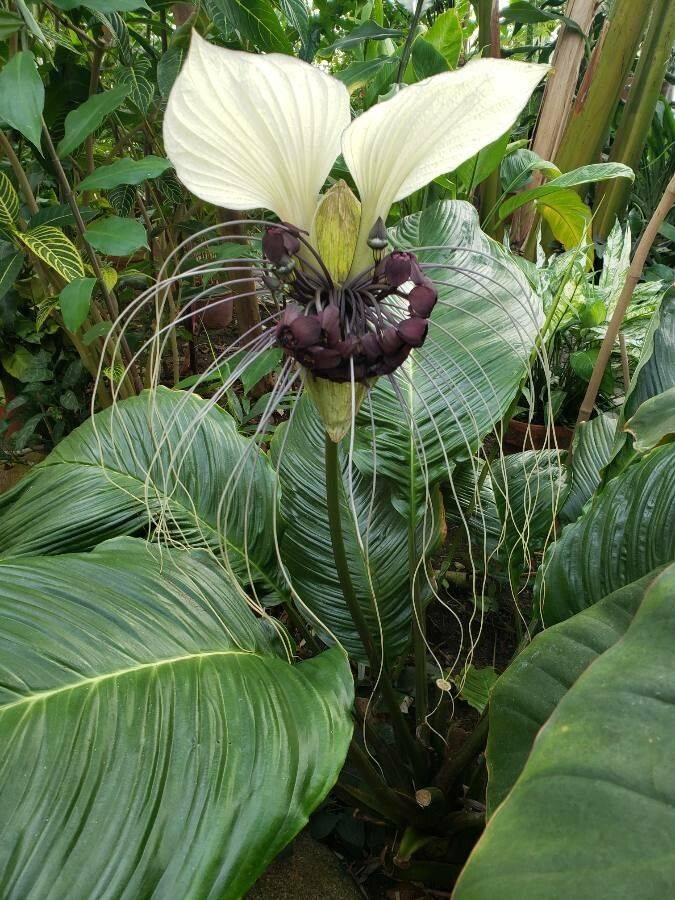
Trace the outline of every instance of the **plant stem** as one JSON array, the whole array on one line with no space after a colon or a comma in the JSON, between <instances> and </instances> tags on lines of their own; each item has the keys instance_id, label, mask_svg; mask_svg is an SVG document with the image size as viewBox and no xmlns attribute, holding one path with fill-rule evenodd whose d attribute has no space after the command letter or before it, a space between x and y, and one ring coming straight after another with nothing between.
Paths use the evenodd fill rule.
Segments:
<instances>
[{"instance_id":1,"label":"plant stem","mask_svg":"<svg viewBox=\"0 0 675 900\"><path fill-rule=\"evenodd\" d=\"M119 310L116 298L106 285L98 256L86 237L86 227L66 175L52 141L48 128L43 119L42 124L42 133L48 152L56 171L57 177L74 217L76 226L103 294L111 321L115 320L119 314ZM133 387L132 392L140 393L142 389L142 384L137 367L132 361L132 355L125 337L121 338L121 351L125 362L129 367L129 374Z\"/></svg>"},{"instance_id":2,"label":"plant stem","mask_svg":"<svg viewBox=\"0 0 675 900\"><path fill-rule=\"evenodd\" d=\"M641 275L649 252L660 227L675 203L675 175L673 175L641 238L632 261L622 290L600 348L586 392L579 411L576 427L588 420L592 412L603 375L610 358L625 313L631 301L634 289Z\"/></svg>"},{"instance_id":3,"label":"plant stem","mask_svg":"<svg viewBox=\"0 0 675 900\"><path fill-rule=\"evenodd\" d=\"M425 767L423 750L410 733L394 691L387 669L376 648L365 617L357 599L350 573L347 559L341 520L340 505L340 486L341 482L338 451L338 445L325 433L325 465L327 508L333 555L338 576L346 604L366 653L372 673L380 673L379 680L380 688L390 716L392 725L400 743L418 776L422 777Z\"/></svg>"},{"instance_id":4,"label":"plant stem","mask_svg":"<svg viewBox=\"0 0 675 900\"><path fill-rule=\"evenodd\" d=\"M428 709L428 689L426 665L427 661L426 614L421 600L419 580L417 573L415 511L417 507L414 477L415 472L411 471L410 510L408 520L408 564L413 610L412 628L415 672L415 706L418 735L421 736L421 729L425 728ZM414 457L411 453L411 464Z\"/></svg>"},{"instance_id":5,"label":"plant stem","mask_svg":"<svg viewBox=\"0 0 675 900\"><path fill-rule=\"evenodd\" d=\"M489 727L488 715L485 713L478 722L473 731L464 742L455 756L444 763L435 780L435 784L442 789L446 796L450 798L450 792L454 783L474 757L484 748L487 738Z\"/></svg>"},{"instance_id":6,"label":"plant stem","mask_svg":"<svg viewBox=\"0 0 675 900\"><path fill-rule=\"evenodd\" d=\"M418 0L412 18L404 46L402 51L396 78L397 83L402 83L406 68L412 51L412 47L422 13L424 0Z\"/></svg>"}]
</instances>

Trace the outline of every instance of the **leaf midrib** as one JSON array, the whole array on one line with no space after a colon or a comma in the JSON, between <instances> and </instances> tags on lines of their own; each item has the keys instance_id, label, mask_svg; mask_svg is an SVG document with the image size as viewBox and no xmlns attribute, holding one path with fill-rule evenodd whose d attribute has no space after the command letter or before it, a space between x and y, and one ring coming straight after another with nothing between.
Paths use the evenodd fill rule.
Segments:
<instances>
[{"instance_id":1,"label":"leaf midrib","mask_svg":"<svg viewBox=\"0 0 675 900\"><path fill-rule=\"evenodd\" d=\"M264 658L262 654L255 651L241 650L226 650L224 651L206 651L178 656L139 664L100 675L87 677L59 687L37 692L0 706L0 715L10 709L27 704L33 704L65 692L82 688L90 688L102 682L132 674L148 669L211 657L220 656L220 657L240 655Z\"/></svg>"}]
</instances>

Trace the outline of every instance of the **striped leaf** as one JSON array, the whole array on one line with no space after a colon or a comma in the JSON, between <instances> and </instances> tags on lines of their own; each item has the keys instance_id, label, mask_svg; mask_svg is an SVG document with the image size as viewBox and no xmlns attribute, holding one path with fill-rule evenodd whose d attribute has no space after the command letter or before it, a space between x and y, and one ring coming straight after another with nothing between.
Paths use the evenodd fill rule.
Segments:
<instances>
[{"instance_id":1,"label":"striped leaf","mask_svg":"<svg viewBox=\"0 0 675 900\"><path fill-rule=\"evenodd\" d=\"M75 246L65 234L57 227L43 224L24 233L16 233L17 238L40 259L61 275L68 282L85 275L84 265L79 252Z\"/></svg>"},{"instance_id":2,"label":"striped leaf","mask_svg":"<svg viewBox=\"0 0 675 900\"><path fill-rule=\"evenodd\" d=\"M0 222L4 223L11 226L15 223L19 212L19 198L10 180L4 172L0 171Z\"/></svg>"}]
</instances>

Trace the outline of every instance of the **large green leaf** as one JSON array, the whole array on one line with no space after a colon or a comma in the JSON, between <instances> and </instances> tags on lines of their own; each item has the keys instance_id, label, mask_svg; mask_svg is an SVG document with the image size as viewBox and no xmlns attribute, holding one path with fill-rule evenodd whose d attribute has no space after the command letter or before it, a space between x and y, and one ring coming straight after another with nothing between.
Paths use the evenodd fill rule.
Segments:
<instances>
[{"instance_id":1,"label":"large green leaf","mask_svg":"<svg viewBox=\"0 0 675 900\"><path fill-rule=\"evenodd\" d=\"M41 144L41 120L45 96L44 89L33 54L27 51L22 51L14 54L4 66L0 74L0 120L18 131L27 138L40 150Z\"/></svg>"},{"instance_id":2,"label":"large green leaf","mask_svg":"<svg viewBox=\"0 0 675 900\"><path fill-rule=\"evenodd\" d=\"M584 423L576 429L572 451L572 462L570 468L569 486L564 505L560 512L560 519L563 524L573 522L580 516L584 506L593 495L600 484L602 471L611 458L612 447L617 425L617 417L609 413L604 413Z\"/></svg>"},{"instance_id":3,"label":"large green leaf","mask_svg":"<svg viewBox=\"0 0 675 900\"><path fill-rule=\"evenodd\" d=\"M78 191L91 190L109 189L122 185L136 185L148 179L155 179L172 166L168 159L156 156L150 155L138 160L127 157L122 158L112 163L98 168L90 175L83 179L78 186Z\"/></svg>"},{"instance_id":4,"label":"large green leaf","mask_svg":"<svg viewBox=\"0 0 675 900\"><path fill-rule=\"evenodd\" d=\"M395 378L396 390L386 378L380 378L371 396L377 433L377 473L390 479L401 510L406 511L413 497L418 508L423 500L426 480L432 484L446 478L455 463L468 458L505 414L526 372L540 317L540 304L504 250L480 232L476 210L466 202L454 201L435 204L423 212L407 217L393 233L394 246L418 250L419 260L439 266L427 271L438 282L439 298L424 347L415 350ZM363 471L372 471L370 416L363 414L358 464Z\"/></svg>"},{"instance_id":5,"label":"large green leaf","mask_svg":"<svg viewBox=\"0 0 675 900\"><path fill-rule=\"evenodd\" d=\"M85 235L90 244L96 249L110 256L127 256L139 249L148 247L146 230L139 220L111 215L96 220L87 227Z\"/></svg>"},{"instance_id":6,"label":"large green leaf","mask_svg":"<svg viewBox=\"0 0 675 900\"><path fill-rule=\"evenodd\" d=\"M499 208L499 218L503 219L522 206L534 200L540 200L550 197L560 190L578 187L586 184L620 177L634 179L634 173L629 167L619 163L602 163L584 166L559 176L538 187L523 191L507 200Z\"/></svg>"},{"instance_id":7,"label":"large green leaf","mask_svg":"<svg viewBox=\"0 0 675 900\"><path fill-rule=\"evenodd\" d=\"M659 900L672 894L675 817L675 785L671 752L675 739L675 683L672 678L673 636L675 625L675 566L671 567L653 582L625 635L590 665L561 701L537 737L521 776L490 822L459 879L454 896L458 900L542 900L615 898L622 900Z\"/></svg>"},{"instance_id":8,"label":"large green leaf","mask_svg":"<svg viewBox=\"0 0 675 900\"><path fill-rule=\"evenodd\" d=\"M54 554L91 549L105 539L119 535L148 533L148 529L178 544L218 549L222 536L218 520L218 504L239 459L248 454L240 475L229 483L231 506L226 533L227 549L234 571L245 581L250 566L251 577L275 591L276 585L270 582L274 549L269 527L273 505L273 474L264 456L237 432L230 415L196 396L160 387L151 403L152 394L146 392L99 413L74 431L12 491L0 497L0 555ZM171 451L177 456L172 466Z\"/></svg>"},{"instance_id":9,"label":"large green leaf","mask_svg":"<svg viewBox=\"0 0 675 900\"><path fill-rule=\"evenodd\" d=\"M342 642L352 656L365 661L365 654L344 600L335 567L327 518L323 428L309 398L305 396L296 407L291 425L278 429L273 441L272 454L276 464L280 461L281 511L284 522L281 557L298 597L298 609L319 627L323 635L332 634ZM340 499L341 515L350 570L358 599L378 648L381 641L378 624L379 615L386 654L392 658L404 650L409 639L412 613L407 552L407 529L405 520L397 514L390 502L390 488L384 479L377 479L374 497L372 480L353 467L353 495L363 547L367 545L370 575L375 598L373 602L364 553L358 543L348 496L347 458L343 452L343 488Z\"/></svg>"},{"instance_id":10,"label":"large green leaf","mask_svg":"<svg viewBox=\"0 0 675 900\"><path fill-rule=\"evenodd\" d=\"M9 178L5 173L0 171L0 223L4 225L9 225L11 229L18 218L20 204L18 196Z\"/></svg>"},{"instance_id":11,"label":"large green leaf","mask_svg":"<svg viewBox=\"0 0 675 900\"><path fill-rule=\"evenodd\" d=\"M657 567L675 560L675 445L667 444L656 449L613 479L594 497L591 505L578 520L564 529L561 538L547 552L538 575L538 599L544 622L548 625L561 621L591 605L610 593L640 578Z\"/></svg>"},{"instance_id":12,"label":"large green leaf","mask_svg":"<svg viewBox=\"0 0 675 900\"><path fill-rule=\"evenodd\" d=\"M121 84L111 90L95 94L75 109L68 113L65 120L65 135L58 145L58 154L62 159L74 150L93 132L99 127L106 117L123 103L130 89L129 85Z\"/></svg>"},{"instance_id":13,"label":"large green leaf","mask_svg":"<svg viewBox=\"0 0 675 900\"><path fill-rule=\"evenodd\" d=\"M294 667L274 650L269 629L251 614L223 573L196 554L155 549L136 539L117 539L88 554L3 561L0 565L0 731L4 748L0 778L1 832L0 892L4 898L124 896L239 898L304 823L332 786L341 768L351 735L352 678L344 656L337 648Z\"/></svg>"},{"instance_id":14,"label":"large green leaf","mask_svg":"<svg viewBox=\"0 0 675 900\"><path fill-rule=\"evenodd\" d=\"M489 775L487 794L487 812L490 817L510 791L524 767L537 734L563 697L589 665L625 633L648 587L658 574L660 570L622 588L574 616L544 631L514 660L497 682L491 693L489 718L490 726L487 750L487 763Z\"/></svg>"},{"instance_id":15,"label":"large green leaf","mask_svg":"<svg viewBox=\"0 0 675 900\"><path fill-rule=\"evenodd\" d=\"M662 393L646 400L641 404L637 411L625 424L624 429L634 437L634 450L639 453L645 453L661 443L671 439L675 433L675 387L672 387Z\"/></svg>"},{"instance_id":16,"label":"large green leaf","mask_svg":"<svg viewBox=\"0 0 675 900\"><path fill-rule=\"evenodd\" d=\"M211 0L210 6L223 15L229 26L237 31L243 40L252 42L256 49L269 52L291 52L291 47L278 16L272 5L265 0Z\"/></svg>"}]
</instances>

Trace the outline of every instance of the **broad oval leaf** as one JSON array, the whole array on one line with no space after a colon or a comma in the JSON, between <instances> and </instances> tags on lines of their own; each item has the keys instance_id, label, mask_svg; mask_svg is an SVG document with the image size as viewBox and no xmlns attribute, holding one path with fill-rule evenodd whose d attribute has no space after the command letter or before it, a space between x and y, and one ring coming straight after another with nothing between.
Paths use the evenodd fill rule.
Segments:
<instances>
[{"instance_id":1,"label":"broad oval leaf","mask_svg":"<svg viewBox=\"0 0 675 900\"><path fill-rule=\"evenodd\" d=\"M26 137L41 153L41 125L45 94L44 89L33 54L27 51L22 51L14 54L5 64L0 73L0 120L6 123Z\"/></svg>"},{"instance_id":2,"label":"broad oval leaf","mask_svg":"<svg viewBox=\"0 0 675 900\"><path fill-rule=\"evenodd\" d=\"M150 155L138 160L127 157L122 158L110 164L99 167L90 175L83 179L78 186L78 191L91 190L109 189L122 185L136 185L146 180L157 178L172 166L170 161L161 157Z\"/></svg>"},{"instance_id":3,"label":"broad oval leaf","mask_svg":"<svg viewBox=\"0 0 675 900\"><path fill-rule=\"evenodd\" d=\"M675 433L675 387L672 387L662 393L646 400L640 405L636 413L625 423L624 430L633 435L635 451L640 454L645 453L662 443L672 438Z\"/></svg>"},{"instance_id":4,"label":"broad oval leaf","mask_svg":"<svg viewBox=\"0 0 675 900\"><path fill-rule=\"evenodd\" d=\"M102 891L111 896L198 897L239 898L286 843L294 837L337 779L351 736L352 677L344 655L335 649L294 667L274 651L267 628L250 613L221 570L192 553L154 549L134 538L111 541L89 554L0 562L0 653L2 676L0 731L5 749L0 780L1 806L0 893L9 900L27 897L93 897Z\"/></svg>"},{"instance_id":5,"label":"broad oval leaf","mask_svg":"<svg viewBox=\"0 0 675 900\"><path fill-rule=\"evenodd\" d=\"M393 245L417 251L420 262L434 264L427 274L436 280L440 299L433 313L427 340L422 348L417 349L395 377L395 388L386 378L380 378L371 394L377 437L377 476L387 476L404 509L414 496L418 505L424 500L426 480L432 484L446 479L456 462L468 459L507 411L525 374L541 317L541 306L504 250L481 233L476 212L468 202L452 201L433 205L421 213L406 217L393 233ZM364 472L372 471L370 420L362 416L358 465Z\"/></svg>"},{"instance_id":6,"label":"broad oval leaf","mask_svg":"<svg viewBox=\"0 0 675 900\"><path fill-rule=\"evenodd\" d=\"M81 144L90 134L96 130L106 117L123 103L130 90L129 84L121 84L111 90L95 94L75 109L68 113L65 120L65 135L58 145L57 151L60 158L67 156Z\"/></svg>"},{"instance_id":7,"label":"broad oval leaf","mask_svg":"<svg viewBox=\"0 0 675 900\"><path fill-rule=\"evenodd\" d=\"M40 259L52 268L68 282L85 275L84 264L78 250L60 228L52 225L41 225L24 232L16 232L16 237Z\"/></svg>"},{"instance_id":8,"label":"broad oval leaf","mask_svg":"<svg viewBox=\"0 0 675 900\"><path fill-rule=\"evenodd\" d=\"M124 218L113 215L97 219L88 226L85 233L85 237L94 248L109 256L127 256L139 249L148 247L146 230L140 222L133 218Z\"/></svg>"},{"instance_id":9,"label":"broad oval leaf","mask_svg":"<svg viewBox=\"0 0 675 900\"><path fill-rule=\"evenodd\" d=\"M595 496L591 505L577 521L565 528L559 540L549 548L540 569L537 582L539 605L544 622L548 625L564 620L625 585L637 580L657 567L675 559L675 445L667 444L658 448L614 478Z\"/></svg>"},{"instance_id":10,"label":"broad oval leaf","mask_svg":"<svg viewBox=\"0 0 675 900\"><path fill-rule=\"evenodd\" d=\"M233 571L244 581L261 581L269 591L277 590L272 578L274 550L269 528L273 506L273 474L264 456L237 432L231 416L196 395L159 388L154 396L147 391L94 416L62 440L55 450L9 493L0 496L0 555L56 554L89 549L112 536L151 533L179 545L207 547L217 551L223 538ZM225 536L219 529L218 509L222 493L229 484L231 506ZM229 480L240 458L246 459L237 479Z\"/></svg>"},{"instance_id":11,"label":"broad oval leaf","mask_svg":"<svg viewBox=\"0 0 675 900\"><path fill-rule=\"evenodd\" d=\"M672 748L675 737L675 690L672 674L675 566L671 566L652 583L625 635L591 664L563 698L540 732L520 778L489 823L460 876L453 895L457 900L556 900L573 897L588 900L605 897L647 900L669 896L672 891L672 838L675 827L675 781L672 774Z\"/></svg>"},{"instance_id":12,"label":"broad oval leaf","mask_svg":"<svg viewBox=\"0 0 675 900\"><path fill-rule=\"evenodd\" d=\"M59 296L59 304L65 326L72 332L77 331L84 322L89 312L93 289L96 283L96 278L77 278L63 288Z\"/></svg>"},{"instance_id":13,"label":"broad oval leaf","mask_svg":"<svg viewBox=\"0 0 675 900\"><path fill-rule=\"evenodd\" d=\"M524 767L536 737L562 698L591 663L623 636L648 588L661 570L657 571L616 591L589 608L541 633L515 659L495 684L490 697L489 734L486 756L488 770L487 815L491 816L510 791Z\"/></svg>"},{"instance_id":14,"label":"broad oval leaf","mask_svg":"<svg viewBox=\"0 0 675 900\"><path fill-rule=\"evenodd\" d=\"M20 251L14 251L4 256L0 257L0 299L2 299L12 287L23 266L24 258L24 254Z\"/></svg>"}]
</instances>

